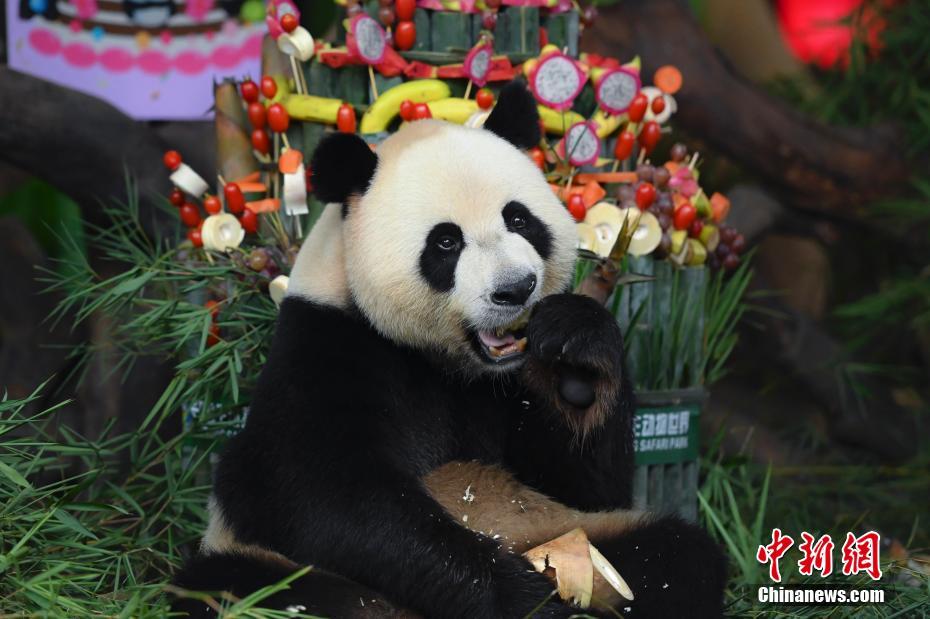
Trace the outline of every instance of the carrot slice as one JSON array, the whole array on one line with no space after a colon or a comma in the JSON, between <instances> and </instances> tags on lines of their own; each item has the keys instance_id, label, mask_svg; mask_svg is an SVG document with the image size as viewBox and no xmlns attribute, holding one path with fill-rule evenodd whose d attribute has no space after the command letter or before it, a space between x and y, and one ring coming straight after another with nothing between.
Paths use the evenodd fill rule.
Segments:
<instances>
[{"instance_id":1,"label":"carrot slice","mask_svg":"<svg viewBox=\"0 0 930 619\"><path fill-rule=\"evenodd\" d=\"M672 65L664 65L655 72L653 80L656 87L667 94L672 95L679 91L683 83L683 78L679 69Z\"/></svg>"}]
</instances>

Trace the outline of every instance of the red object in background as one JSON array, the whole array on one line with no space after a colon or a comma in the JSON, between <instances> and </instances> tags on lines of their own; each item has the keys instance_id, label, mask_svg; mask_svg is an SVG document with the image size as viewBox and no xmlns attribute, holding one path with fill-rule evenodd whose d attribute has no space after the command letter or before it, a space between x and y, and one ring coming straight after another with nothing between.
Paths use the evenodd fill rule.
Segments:
<instances>
[{"instance_id":1,"label":"red object in background","mask_svg":"<svg viewBox=\"0 0 930 619\"><path fill-rule=\"evenodd\" d=\"M803 62L816 64L822 68L830 68L838 64L845 65L848 61L849 50L854 37L854 26L850 23L842 23L863 5L863 0L777 0L776 7L780 29L789 49ZM865 30L868 47L874 52L880 48L880 35L886 23L867 7L862 10L860 27Z\"/></svg>"}]
</instances>

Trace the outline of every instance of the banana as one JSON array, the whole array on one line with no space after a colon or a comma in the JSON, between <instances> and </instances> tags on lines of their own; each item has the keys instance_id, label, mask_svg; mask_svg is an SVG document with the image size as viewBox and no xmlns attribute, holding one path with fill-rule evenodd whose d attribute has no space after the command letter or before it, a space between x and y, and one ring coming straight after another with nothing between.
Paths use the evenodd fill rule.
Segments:
<instances>
[{"instance_id":1,"label":"banana","mask_svg":"<svg viewBox=\"0 0 930 619\"><path fill-rule=\"evenodd\" d=\"M470 118L472 114L478 110L478 106L475 100L451 97L428 102L428 104L433 118L439 119L459 124L463 124Z\"/></svg>"},{"instance_id":2,"label":"banana","mask_svg":"<svg viewBox=\"0 0 930 619\"><path fill-rule=\"evenodd\" d=\"M417 79L400 84L382 93L364 114L361 120L359 129L362 134L385 131L388 125L397 114L402 101L409 100L415 103L427 103L441 99L449 98L451 94L449 86L442 81L433 79Z\"/></svg>"},{"instance_id":3,"label":"banana","mask_svg":"<svg viewBox=\"0 0 930 619\"><path fill-rule=\"evenodd\" d=\"M599 108L595 112L591 119L597 126L597 134L602 140L617 131L628 119L627 114L611 115L606 113Z\"/></svg>"},{"instance_id":4,"label":"banana","mask_svg":"<svg viewBox=\"0 0 930 619\"><path fill-rule=\"evenodd\" d=\"M311 95L290 94L283 98L281 102L292 119L318 122L331 124L336 122L338 111L343 102L339 99L322 97Z\"/></svg>"},{"instance_id":5,"label":"banana","mask_svg":"<svg viewBox=\"0 0 930 619\"><path fill-rule=\"evenodd\" d=\"M549 133L561 135L574 124L586 120L581 115L574 111L568 110L563 113L542 105L538 105L537 108L544 125L546 132Z\"/></svg>"}]
</instances>

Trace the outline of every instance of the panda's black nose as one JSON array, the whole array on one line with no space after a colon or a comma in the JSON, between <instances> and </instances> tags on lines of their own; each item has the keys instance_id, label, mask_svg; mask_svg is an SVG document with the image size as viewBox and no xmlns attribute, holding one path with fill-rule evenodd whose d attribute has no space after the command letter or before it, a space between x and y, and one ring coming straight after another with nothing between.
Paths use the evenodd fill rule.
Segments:
<instances>
[{"instance_id":1,"label":"panda's black nose","mask_svg":"<svg viewBox=\"0 0 930 619\"><path fill-rule=\"evenodd\" d=\"M535 288L537 282L535 274L529 274L521 279L501 285L491 296L492 302L497 305L510 306L523 305L530 296Z\"/></svg>"}]
</instances>

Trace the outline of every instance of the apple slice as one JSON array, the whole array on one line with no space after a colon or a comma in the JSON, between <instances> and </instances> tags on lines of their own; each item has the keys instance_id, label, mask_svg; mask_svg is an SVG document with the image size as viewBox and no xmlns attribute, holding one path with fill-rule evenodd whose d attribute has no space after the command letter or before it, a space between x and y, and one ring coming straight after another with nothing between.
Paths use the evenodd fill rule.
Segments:
<instances>
[{"instance_id":1,"label":"apple slice","mask_svg":"<svg viewBox=\"0 0 930 619\"><path fill-rule=\"evenodd\" d=\"M628 249L628 253L635 256L642 256L647 255L654 251L661 241L662 235L662 230L657 218L651 212L642 212L638 220L638 224L632 235Z\"/></svg>"}]
</instances>

